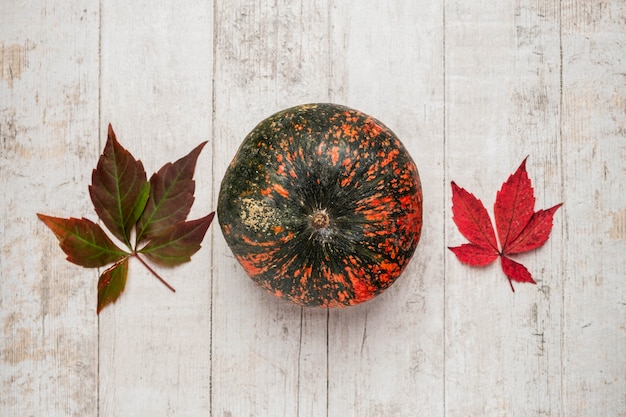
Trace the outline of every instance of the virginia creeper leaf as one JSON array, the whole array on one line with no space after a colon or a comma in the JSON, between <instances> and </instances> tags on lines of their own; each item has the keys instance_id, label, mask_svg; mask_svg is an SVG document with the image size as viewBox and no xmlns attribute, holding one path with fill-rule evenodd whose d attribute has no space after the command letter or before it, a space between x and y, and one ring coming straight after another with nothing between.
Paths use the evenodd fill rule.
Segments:
<instances>
[{"instance_id":1,"label":"virginia creeper leaf","mask_svg":"<svg viewBox=\"0 0 626 417\"><path fill-rule=\"evenodd\" d=\"M49 216L41 214L36 215L49 227L59 240L61 249L66 253L68 261L84 267L100 267L113 262L116 262L129 254L119 248L112 242L99 225L85 218L80 219L74 218L67 219Z\"/></svg>"},{"instance_id":2,"label":"virginia creeper leaf","mask_svg":"<svg viewBox=\"0 0 626 417\"><path fill-rule=\"evenodd\" d=\"M119 239L130 247L130 237L131 231L144 209L149 196L149 185L142 162L136 159L124 148L118 142L111 125L109 125L106 145L96 167L92 173L92 184L88 189L97 214L109 230Z\"/></svg>"},{"instance_id":3,"label":"virginia creeper leaf","mask_svg":"<svg viewBox=\"0 0 626 417\"><path fill-rule=\"evenodd\" d=\"M113 265L103 272L100 277L98 283L98 289L97 312L98 314L107 305L116 301L124 290L126 283L128 272L128 256Z\"/></svg>"},{"instance_id":4,"label":"virginia creeper leaf","mask_svg":"<svg viewBox=\"0 0 626 417\"><path fill-rule=\"evenodd\" d=\"M449 248L461 262L473 266L486 266L500 257L502 268L514 292L513 281L535 283L531 274L525 266L513 260L508 256L536 249L542 246L548 239L553 225L553 217L556 211L562 204L558 204L546 210L534 211L534 191L526 170L526 158L515 172L510 176L497 194L494 206L494 216L500 244L499 250L492 225L488 214L481 201L472 194L452 182L452 203L453 219L459 230L471 243Z\"/></svg>"},{"instance_id":5,"label":"virginia creeper leaf","mask_svg":"<svg viewBox=\"0 0 626 417\"><path fill-rule=\"evenodd\" d=\"M186 219L189 213L194 200L195 183L193 177L198 156L207 142L203 142L194 149L187 155L173 163L168 163L150 178L150 195L146 207L137 224L137 243L155 237L169 227Z\"/></svg>"},{"instance_id":6,"label":"virginia creeper leaf","mask_svg":"<svg viewBox=\"0 0 626 417\"><path fill-rule=\"evenodd\" d=\"M205 234L213 219L215 213L213 212L202 218L196 220L178 223L170 227L153 239L143 248L139 252L144 254L153 261L168 266L175 266L189 261L191 256L200 249L200 244L203 239Z\"/></svg>"},{"instance_id":7,"label":"virginia creeper leaf","mask_svg":"<svg viewBox=\"0 0 626 417\"><path fill-rule=\"evenodd\" d=\"M39 214L37 215L54 233L69 261L87 267L100 267L113 264L102 273L98 281L97 312L117 300L124 290L127 278L129 258L135 257L158 279L171 291L175 291L138 253L142 253L155 262L172 266L189 261L191 256L200 249L200 245L214 217L214 212L198 220L185 222L194 201L195 184L193 177L198 157L206 142L200 144L187 155L175 162L166 164L147 181L143 164L120 145L110 124L106 144L92 175L92 183L88 189L95 209L100 219L111 233L127 246L130 252L120 249L99 225L85 218L80 219L74 218L65 219ZM137 249L140 242L146 243L142 250ZM135 236L134 244L129 241L134 232Z\"/></svg>"}]
</instances>

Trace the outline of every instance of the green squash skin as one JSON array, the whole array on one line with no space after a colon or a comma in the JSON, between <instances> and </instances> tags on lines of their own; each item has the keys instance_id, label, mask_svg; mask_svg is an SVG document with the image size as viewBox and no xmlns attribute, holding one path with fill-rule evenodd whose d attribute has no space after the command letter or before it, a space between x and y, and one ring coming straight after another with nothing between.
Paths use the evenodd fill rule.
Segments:
<instances>
[{"instance_id":1,"label":"green squash skin","mask_svg":"<svg viewBox=\"0 0 626 417\"><path fill-rule=\"evenodd\" d=\"M340 307L361 303L381 293L399 277L414 253L420 237L422 224L422 195L420 179L414 162L398 138L381 122L356 110L334 104L319 103L296 106L274 114L260 123L247 135L226 172L221 184L217 212L220 226L228 246L253 281L273 294L303 306Z\"/></svg>"}]
</instances>

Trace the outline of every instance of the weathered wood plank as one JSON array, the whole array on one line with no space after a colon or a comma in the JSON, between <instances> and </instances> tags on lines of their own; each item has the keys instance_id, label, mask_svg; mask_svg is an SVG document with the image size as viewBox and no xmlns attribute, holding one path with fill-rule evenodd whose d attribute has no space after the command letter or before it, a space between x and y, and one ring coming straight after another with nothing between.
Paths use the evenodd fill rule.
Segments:
<instances>
[{"instance_id":1,"label":"weathered wood plank","mask_svg":"<svg viewBox=\"0 0 626 417\"><path fill-rule=\"evenodd\" d=\"M305 310L270 296L255 286L235 260L218 230L214 228L213 259L213 281L212 416L322 416L326 414L327 315L325 310ZM328 101L329 77L328 6L325 1L271 2L240 1L216 1L215 55L216 59L214 99L215 179L221 178L244 137L262 119L283 108L307 102ZM219 192L219 181L215 182L215 192Z\"/></svg>"},{"instance_id":2,"label":"weathered wood plank","mask_svg":"<svg viewBox=\"0 0 626 417\"><path fill-rule=\"evenodd\" d=\"M546 208L561 201L560 184L560 91L559 6L526 1L482 2L452 2L446 6L446 150L447 180L453 180L479 197L491 213L497 189L528 155L527 167L536 192L538 208ZM517 292L512 293L498 262L486 268L469 268L461 264L452 253L448 253L446 264L446 416L486 415L495 416L517 415L521 416L560 415L561 333L563 285L560 249L560 213L556 217L557 226L548 245L535 253L518 257L535 276L538 286L516 284ZM451 201L446 197L447 246L455 246L465 241L451 220Z\"/></svg>"},{"instance_id":3,"label":"weathered wood plank","mask_svg":"<svg viewBox=\"0 0 626 417\"><path fill-rule=\"evenodd\" d=\"M187 4L83 0L77 3L53 1L0 4L0 183L3 197L0 211L0 416L289 416L401 416L418 414L444 416L626 416L624 279L626 226L624 140L626 130L625 3L619 0L540 2L524 0L435 2L403 0L381 4L368 0L353 4L336 1L193 0ZM112 123L122 144L143 161L149 175L165 163L179 158L203 140L210 140L199 161L193 219L213 210L222 175L244 136L263 118L284 107L310 101L332 101L356 107L381 119L401 137L418 165L424 186L424 230L416 255L402 278L380 298L346 310L301 309L266 295L247 278L228 250L216 223L192 263L175 269L157 268L178 291L172 294L134 261L126 290L119 302L95 315L97 272L66 263L54 237L34 213L96 218L86 189L103 145L108 122ZM464 241L451 220L449 180L455 180L482 199L490 212L499 186L526 155L539 209L564 201L547 246L519 258L537 278L538 286L518 284L513 295L498 264L480 270L463 266L446 248Z\"/></svg>"},{"instance_id":4,"label":"weathered wood plank","mask_svg":"<svg viewBox=\"0 0 626 417\"><path fill-rule=\"evenodd\" d=\"M64 2L50 1L43 4L36 2L3 2L0 8L0 173L2 195L0 206L0 406L1 416L92 416L97 408L97 319L95 313L95 288L96 272L67 263L54 236L36 217L36 212L62 217L89 215L92 211L87 191L93 156L97 154L98 120L98 32L99 10L97 1Z\"/></svg>"},{"instance_id":5,"label":"weathered wood plank","mask_svg":"<svg viewBox=\"0 0 626 417\"><path fill-rule=\"evenodd\" d=\"M421 240L414 257L404 273L394 285L379 297L360 306L330 312L329 337L329 416L376 416L443 415L443 305L443 187L441 179L443 174L443 8L441 3L424 1L382 3L374 1L362 1L356 6L342 2L334 2L331 12L332 42L332 99L360 109L378 118L390 127L404 143L418 165L423 186L424 204L424 223Z\"/></svg>"},{"instance_id":6,"label":"weathered wood plank","mask_svg":"<svg viewBox=\"0 0 626 417\"><path fill-rule=\"evenodd\" d=\"M624 276L626 265L624 258L626 235L626 199L625 143L626 129L626 62L624 58L626 4L622 1L562 1L563 99L563 192L566 201L564 212L568 220L564 228L564 244L560 251L565 267L563 278L566 282L564 298L565 303L563 368L563 398L565 415L580 416L626 416L626 304Z\"/></svg>"},{"instance_id":7,"label":"weathered wood plank","mask_svg":"<svg viewBox=\"0 0 626 417\"><path fill-rule=\"evenodd\" d=\"M202 141L211 139L212 89L212 2L199 0L181 4L166 2L134 2L114 1L102 3L101 131L103 147L107 124L112 123L119 141L136 157L142 160L149 176L164 164L181 158ZM126 290L118 302L100 313L100 416L159 416L172 415L199 416L208 414L210 406L210 351L211 329L210 305L211 281L210 240L207 235L202 249L194 256L192 262L173 269L156 268L178 291L173 295L136 261L132 259ZM196 198L189 219L201 217L212 210L212 143L200 155L196 172Z\"/></svg>"}]
</instances>

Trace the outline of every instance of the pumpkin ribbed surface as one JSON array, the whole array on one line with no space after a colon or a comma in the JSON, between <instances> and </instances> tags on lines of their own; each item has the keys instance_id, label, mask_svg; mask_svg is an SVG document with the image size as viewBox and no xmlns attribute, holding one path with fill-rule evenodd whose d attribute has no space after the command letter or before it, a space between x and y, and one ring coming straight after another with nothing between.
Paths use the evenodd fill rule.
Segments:
<instances>
[{"instance_id":1,"label":"pumpkin ribbed surface","mask_svg":"<svg viewBox=\"0 0 626 417\"><path fill-rule=\"evenodd\" d=\"M304 306L338 307L357 304L372 298L390 286L404 270L419 241L422 223L422 197L420 179L414 162L398 138L381 122L359 111L335 104L306 104L283 110L262 121L247 135L226 172L221 185L218 202L218 218L224 236L231 250L252 280L273 294Z\"/></svg>"}]
</instances>

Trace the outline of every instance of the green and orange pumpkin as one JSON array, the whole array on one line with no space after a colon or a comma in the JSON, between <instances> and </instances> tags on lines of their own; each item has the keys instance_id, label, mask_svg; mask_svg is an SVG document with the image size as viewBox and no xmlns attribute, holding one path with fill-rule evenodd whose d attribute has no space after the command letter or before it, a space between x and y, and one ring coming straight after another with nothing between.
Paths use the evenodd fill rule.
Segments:
<instances>
[{"instance_id":1,"label":"green and orange pumpkin","mask_svg":"<svg viewBox=\"0 0 626 417\"><path fill-rule=\"evenodd\" d=\"M221 185L217 209L219 222L227 244L252 280L272 294L306 306L339 307L357 304L372 298L386 289L400 276L413 254L419 241L422 224L422 198L421 185L416 165L396 135L381 122L359 111L335 104L306 104L280 111L259 123L246 137L226 172Z\"/></svg>"}]
</instances>

